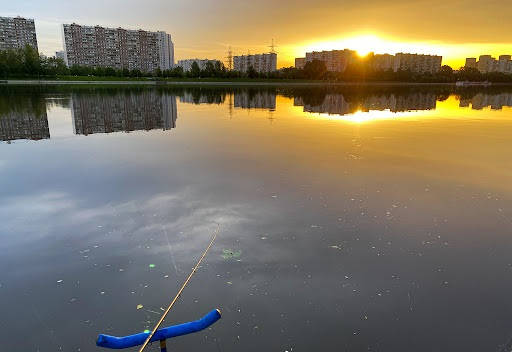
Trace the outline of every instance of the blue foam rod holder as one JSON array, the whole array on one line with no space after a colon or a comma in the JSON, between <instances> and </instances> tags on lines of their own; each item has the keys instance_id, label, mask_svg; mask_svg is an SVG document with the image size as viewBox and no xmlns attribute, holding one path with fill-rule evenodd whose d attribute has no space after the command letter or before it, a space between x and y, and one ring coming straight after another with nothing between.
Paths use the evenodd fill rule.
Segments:
<instances>
[{"instance_id":1,"label":"blue foam rod holder","mask_svg":"<svg viewBox=\"0 0 512 352\"><path fill-rule=\"evenodd\" d=\"M216 309L210 312L198 320L164 328L157 330L153 336L151 342L162 340L193 333L203 330L215 323L221 318L220 310ZM97 340L96 345L100 347L115 349L123 349L132 347L142 345L150 333L143 333L145 332L122 337L117 337L108 335L100 334Z\"/></svg>"}]
</instances>

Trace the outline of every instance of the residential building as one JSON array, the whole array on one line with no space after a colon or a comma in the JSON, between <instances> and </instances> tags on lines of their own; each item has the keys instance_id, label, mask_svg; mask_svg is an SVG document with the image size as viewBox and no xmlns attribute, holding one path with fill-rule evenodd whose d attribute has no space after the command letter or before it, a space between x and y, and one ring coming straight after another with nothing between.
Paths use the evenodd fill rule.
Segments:
<instances>
[{"instance_id":1,"label":"residential building","mask_svg":"<svg viewBox=\"0 0 512 352\"><path fill-rule=\"evenodd\" d=\"M496 60L490 55L481 55L478 62L477 67L480 72L485 73L492 72L495 70L496 64Z\"/></svg>"},{"instance_id":2,"label":"residential building","mask_svg":"<svg viewBox=\"0 0 512 352\"><path fill-rule=\"evenodd\" d=\"M472 68L477 69L477 59L475 58L467 58L465 63L465 67L468 68Z\"/></svg>"},{"instance_id":3,"label":"residential building","mask_svg":"<svg viewBox=\"0 0 512 352\"><path fill-rule=\"evenodd\" d=\"M243 55L233 57L234 70L241 72L247 72L251 66L257 73L268 73L273 72L277 70L277 53L267 53L265 54Z\"/></svg>"},{"instance_id":4,"label":"residential building","mask_svg":"<svg viewBox=\"0 0 512 352\"><path fill-rule=\"evenodd\" d=\"M304 58L295 58L295 68L300 69L304 69L306 63L306 59Z\"/></svg>"},{"instance_id":5,"label":"residential building","mask_svg":"<svg viewBox=\"0 0 512 352\"><path fill-rule=\"evenodd\" d=\"M501 73L512 74L512 55L501 55L497 60L490 55L481 55L477 62L475 58L467 58L466 61L465 67L477 68L481 73L486 73L497 72Z\"/></svg>"},{"instance_id":6,"label":"residential building","mask_svg":"<svg viewBox=\"0 0 512 352\"><path fill-rule=\"evenodd\" d=\"M10 18L12 17L0 17L0 50L5 50L23 48L27 45L29 45L36 50L38 50L37 37L36 38L35 24L33 19L27 19L20 17Z\"/></svg>"},{"instance_id":7,"label":"residential building","mask_svg":"<svg viewBox=\"0 0 512 352\"><path fill-rule=\"evenodd\" d=\"M429 55L416 54L402 53L397 53L395 56L394 71L396 72L400 70L403 71L409 71L417 73L434 73L439 72L440 68L441 68L442 58L441 56Z\"/></svg>"},{"instance_id":8,"label":"residential building","mask_svg":"<svg viewBox=\"0 0 512 352\"><path fill-rule=\"evenodd\" d=\"M407 70L418 73L434 73L439 71L441 67L442 57L439 56L401 53L395 55L385 54L379 54L370 56L369 62L373 69L380 71L384 71L391 70L395 72L402 70ZM362 60L355 51L347 49L342 50L337 50L317 52L307 52L305 58L297 58L295 68L303 68L305 63L315 60L319 60L324 62L328 71L335 72L344 72L349 64Z\"/></svg>"},{"instance_id":9,"label":"residential building","mask_svg":"<svg viewBox=\"0 0 512 352\"><path fill-rule=\"evenodd\" d=\"M512 73L512 59L511 55L500 55L498 61L498 72L507 73Z\"/></svg>"},{"instance_id":10,"label":"residential building","mask_svg":"<svg viewBox=\"0 0 512 352\"><path fill-rule=\"evenodd\" d=\"M174 49L170 34L161 31L155 32L140 30L129 30L121 28L108 28L97 26L84 26L76 24L63 24L63 35L66 63L70 66L76 65L92 67L108 67L118 69L127 69L131 70L138 69L144 72L151 72L159 69L164 70L172 68L174 64Z\"/></svg>"},{"instance_id":11,"label":"residential building","mask_svg":"<svg viewBox=\"0 0 512 352\"><path fill-rule=\"evenodd\" d=\"M172 69L174 66L174 45L172 41L171 35L163 31L156 32L159 49L160 67L161 70Z\"/></svg>"},{"instance_id":12,"label":"residential building","mask_svg":"<svg viewBox=\"0 0 512 352\"><path fill-rule=\"evenodd\" d=\"M206 69L207 64L210 63L215 66L216 65L221 65L222 68L222 64L219 60L199 59L195 58L197 59L188 59L180 60L178 61L176 66L182 68L184 72L189 72L192 68L192 66L194 62L198 64L199 69L202 70Z\"/></svg>"},{"instance_id":13,"label":"residential building","mask_svg":"<svg viewBox=\"0 0 512 352\"><path fill-rule=\"evenodd\" d=\"M394 55L386 54L377 54L372 57L372 59L371 64L373 69L377 71L387 71L391 70L395 71L396 66L395 64L396 58Z\"/></svg>"},{"instance_id":14,"label":"residential building","mask_svg":"<svg viewBox=\"0 0 512 352\"><path fill-rule=\"evenodd\" d=\"M315 51L306 53L305 58L298 58L299 64L304 63L310 62L314 60L318 60L324 62L328 71L335 72L344 72L349 64L354 61L357 57L357 53L355 51L347 49L342 50L338 50L324 51L319 52Z\"/></svg>"},{"instance_id":15,"label":"residential building","mask_svg":"<svg viewBox=\"0 0 512 352\"><path fill-rule=\"evenodd\" d=\"M100 133L127 132L142 130L148 131L155 129L169 130L176 127L177 113L176 96L164 94L151 90L145 90L140 92L121 92L114 95L95 94L91 95L73 94L72 99L72 117L74 133L84 135Z\"/></svg>"}]
</instances>

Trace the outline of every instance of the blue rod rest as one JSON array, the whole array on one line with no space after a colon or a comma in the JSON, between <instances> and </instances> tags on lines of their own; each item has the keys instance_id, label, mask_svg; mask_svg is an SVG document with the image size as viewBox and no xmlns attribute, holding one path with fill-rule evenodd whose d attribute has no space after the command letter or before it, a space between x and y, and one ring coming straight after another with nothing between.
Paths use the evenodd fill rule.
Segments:
<instances>
[{"instance_id":1,"label":"blue rod rest","mask_svg":"<svg viewBox=\"0 0 512 352\"><path fill-rule=\"evenodd\" d=\"M150 342L162 340L197 332L205 329L218 321L221 317L220 310L216 309L210 312L198 320L164 328L157 330L153 336ZM101 334L97 338L96 346L113 349L123 349L141 345L151 333L143 333L136 334L122 337L118 337Z\"/></svg>"}]
</instances>

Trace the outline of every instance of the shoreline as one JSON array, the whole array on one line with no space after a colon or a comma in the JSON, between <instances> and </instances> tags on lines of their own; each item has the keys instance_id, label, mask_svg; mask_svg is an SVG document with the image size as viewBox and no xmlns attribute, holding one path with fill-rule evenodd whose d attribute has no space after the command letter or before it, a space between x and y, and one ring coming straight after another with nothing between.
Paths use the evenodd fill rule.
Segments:
<instances>
[{"instance_id":1,"label":"shoreline","mask_svg":"<svg viewBox=\"0 0 512 352\"><path fill-rule=\"evenodd\" d=\"M89 85L95 85L128 86L133 85L162 87L163 86L208 86L227 87L231 86L246 87L256 86L267 87L289 86L290 87L387 87L441 86L446 87L456 87L461 89L478 87L483 88L512 86L512 82L497 82L485 87L472 85L462 86L457 86L455 82L398 82L390 81L356 82L302 81L295 82L290 80L278 81L228 81L214 81L186 80L182 81L140 80L52 80L23 80L0 80L0 86L13 86L18 85L37 86L76 85L86 86Z\"/></svg>"},{"instance_id":2,"label":"shoreline","mask_svg":"<svg viewBox=\"0 0 512 352\"><path fill-rule=\"evenodd\" d=\"M279 82L273 81L269 82L257 81L252 82L250 81L160 81L154 80L114 81L104 80L106 81L94 80L85 81L77 80L66 80L0 80L0 86L5 85L135 85L158 86L213 86L455 86L455 83L430 83L408 82L314 82L316 81L306 82L302 81L296 82L287 81Z\"/></svg>"}]
</instances>

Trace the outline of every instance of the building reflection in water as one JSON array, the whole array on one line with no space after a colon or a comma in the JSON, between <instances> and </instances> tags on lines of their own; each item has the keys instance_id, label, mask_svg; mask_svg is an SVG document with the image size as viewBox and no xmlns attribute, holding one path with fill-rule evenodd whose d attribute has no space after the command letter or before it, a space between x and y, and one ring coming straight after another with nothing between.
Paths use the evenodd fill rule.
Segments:
<instances>
[{"instance_id":1,"label":"building reflection in water","mask_svg":"<svg viewBox=\"0 0 512 352\"><path fill-rule=\"evenodd\" d=\"M512 93L500 93L494 94L478 93L470 97L461 96L459 106L462 107L469 107L471 103L472 109L476 110L480 110L489 107L494 110L500 110L504 107L512 107Z\"/></svg>"},{"instance_id":2,"label":"building reflection in water","mask_svg":"<svg viewBox=\"0 0 512 352\"><path fill-rule=\"evenodd\" d=\"M181 91L179 98L181 103L196 104L222 104L225 102L227 93L224 91L217 91L209 89L190 89Z\"/></svg>"},{"instance_id":3,"label":"building reflection in water","mask_svg":"<svg viewBox=\"0 0 512 352\"><path fill-rule=\"evenodd\" d=\"M2 94L0 97L0 140L9 142L22 139L35 140L50 139L50 134L45 101L43 96L39 94L30 95Z\"/></svg>"},{"instance_id":4,"label":"building reflection in water","mask_svg":"<svg viewBox=\"0 0 512 352\"><path fill-rule=\"evenodd\" d=\"M138 91L121 91L117 93L79 94L73 93L72 98L72 110L73 129L76 134L86 135L99 133L126 132L141 130L149 131L155 129L169 130L176 127L177 114L176 99L175 95L168 95L156 90L147 90Z\"/></svg>"},{"instance_id":5,"label":"building reflection in water","mask_svg":"<svg viewBox=\"0 0 512 352\"><path fill-rule=\"evenodd\" d=\"M512 107L512 94L509 89L501 88L481 90L454 90L450 87L438 88L375 88L367 87L360 89L352 87L341 89L311 88L245 88L169 87L162 89L87 89L58 90L41 89L24 89L5 88L0 90L0 141L10 141L23 139L38 140L50 138L50 133L47 114L55 106L71 109L74 134L85 135L100 133L123 132L158 129L168 130L176 127L177 113L177 95L181 103L229 105L230 114L233 108L248 109L265 109L271 112L276 111L276 98L277 94L293 99L294 106L301 106L305 112L339 115L353 114L358 112L379 111L404 112L436 109L437 101L442 101L454 93L459 97L459 107L470 107L477 110L489 107L494 110L499 110L505 107Z\"/></svg>"},{"instance_id":6,"label":"building reflection in water","mask_svg":"<svg viewBox=\"0 0 512 352\"><path fill-rule=\"evenodd\" d=\"M245 109L264 109L272 111L275 111L276 107L276 99L277 93L275 89L256 89L252 88L244 89L208 88L187 88L178 92L180 103L199 104L223 104L227 103L231 107Z\"/></svg>"},{"instance_id":7,"label":"building reflection in water","mask_svg":"<svg viewBox=\"0 0 512 352\"><path fill-rule=\"evenodd\" d=\"M276 107L276 92L268 90L242 90L234 92L234 108L253 109L267 109L271 111L275 111Z\"/></svg>"},{"instance_id":8,"label":"building reflection in water","mask_svg":"<svg viewBox=\"0 0 512 352\"><path fill-rule=\"evenodd\" d=\"M415 93L399 95L393 94L371 94L363 96L357 96L347 101L344 94L325 94L322 98L311 101L304 97L300 96L294 96L294 106L302 106L305 112L334 114L337 115L343 115L352 114L359 111L367 112L371 110L388 110L392 112L400 112L420 110L430 110L435 109L438 96L433 93Z\"/></svg>"}]
</instances>

